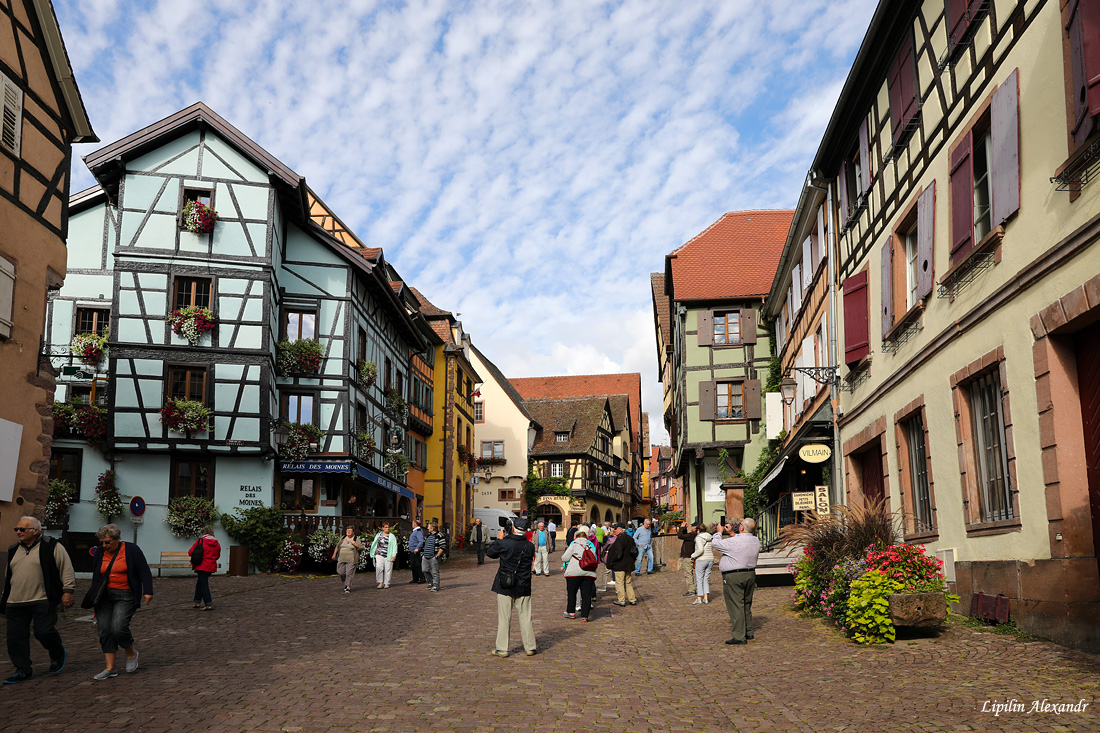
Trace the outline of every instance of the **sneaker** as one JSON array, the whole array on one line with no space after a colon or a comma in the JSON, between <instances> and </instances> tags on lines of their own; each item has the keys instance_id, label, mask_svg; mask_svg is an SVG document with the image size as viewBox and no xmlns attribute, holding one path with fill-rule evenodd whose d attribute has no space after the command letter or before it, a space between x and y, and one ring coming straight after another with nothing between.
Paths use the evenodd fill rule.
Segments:
<instances>
[{"instance_id":1,"label":"sneaker","mask_svg":"<svg viewBox=\"0 0 1100 733\"><path fill-rule=\"evenodd\" d=\"M709 604L709 599L704 598L703 601L704 604ZM751 638L753 637L748 637Z\"/></svg>"},{"instance_id":2,"label":"sneaker","mask_svg":"<svg viewBox=\"0 0 1100 733\"><path fill-rule=\"evenodd\" d=\"M628 604L623 602L613 601L613 605L617 606L624 607Z\"/></svg>"},{"instance_id":3,"label":"sneaker","mask_svg":"<svg viewBox=\"0 0 1100 733\"><path fill-rule=\"evenodd\" d=\"M102 681L111 678L118 677L118 672L113 669L105 669L94 676L93 679Z\"/></svg>"},{"instance_id":4,"label":"sneaker","mask_svg":"<svg viewBox=\"0 0 1100 733\"><path fill-rule=\"evenodd\" d=\"M582 622L587 623L589 622L589 618L585 617L582 617Z\"/></svg>"},{"instance_id":5,"label":"sneaker","mask_svg":"<svg viewBox=\"0 0 1100 733\"><path fill-rule=\"evenodd\" d=\"M59 674L66 667L67 654L67 650L63 650L63 657L59 660L51 660L49 670L49 674L54 675Z\"/></svg>"},{"instance_id":6,"label":"sneaker","mask_svg":"<svg viewBox=\"0 0 1100 733\"><path fill-rule=\"evenodd\" d=\"M537 648L532 650L526 650L525 654L530 657L531 656L535 656L538 652Z\"/></svg>"},{"instance_id":7,"label":"sneaker","mask_svg":"<svg viewBox=\"0 0 1100 733\"><path fill-rule=\"evenodd\" d=\"M125 671L128 673L133 673L138 669L139 665L139 654L135 649L135 656L132 658L127 658L125 664Z\"/></svg>"},{"instance_id":8,"label":"sneaker","mask_svg":"<svg viewBox=\"0 0 1100 733\"><path fill-rule=\"evenodd\" d=\"M391 586L388 584L384 584L382 587L386 589L387 589Z\"/></svg>"},{"instance_id":9,"label":"sneaker","mask_svg":"<svg viewBox=\"0 0 1100 733\"><path fill-rule=\"evenodd\" d=\"M563 617L564 617L568 619L575 619L576 617L576 613L563 612Z\"/></svg>"},{"instance_id":10,"label":"sneaker","mask_svg":"<svg viewBox=\"0 0 1100 733\"><path fill-rule=\"evenodd\" d=\"M17 671L13 674L3 680L3 684L14 684L28 680L32 678L33 673L28 673Z\"/></svg>"},{"instance_id":11,"label":"sneaker","mask_svg":"<svg viewBox=\"0 0 1100 733\"><path fill-rule=\"evenodd\" d=\"M343 591L345 594L349 594L350 592L350 588L345 587L343 590Z\"/></svg>"},{"instance_id":12,"label":"sneaker","mask_svg":"<svg viewBox=\"0 0 1100 733\"><path fill-rule=\"evenodd\" d=\"M691 605L701 605L705 602L700 598L698 598L694 601L693 601Z\"/></svg>"},{"instance_id":13,"label":"sneaker","mask_svg":"<svg viewBox=\"0 0 1100 733\"><path fill-rule=\"evenodd\" d=\"M697 595L697 594L693 592L689 592L684 594L683 593L682 597L692 597Z\"/></svg>"},{"instance_id":14,"label":"sneaker","mask_svg":"<svg viewBox=\"0 0 1100 733\"><path fill-rule=\"evenodd\" d=\"M639 602L635 601L630 601L628 605L633 606L637 606Z\"/></svg>"},{"instance_id":15,"label":"sneaker","mask_svg":"<svg viewBox=\"0 0 1100 733\"><path fill-rule=\"evenodd\" d=\"M509 652L492 649L490 652L491 655L502 658L506 658L509 656Z\"/></svg>"}]
</instances>

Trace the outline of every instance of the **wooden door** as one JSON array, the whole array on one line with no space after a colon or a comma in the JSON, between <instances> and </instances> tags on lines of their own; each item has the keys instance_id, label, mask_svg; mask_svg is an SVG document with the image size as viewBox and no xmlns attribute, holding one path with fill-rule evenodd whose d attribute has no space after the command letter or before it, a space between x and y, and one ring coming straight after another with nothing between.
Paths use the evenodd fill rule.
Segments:
<instances>
[{"instance_id":1,"label":"wooden door","mask_svg":"<svg viewBox=\"0 0 1100 733\"><path fill-rule=\"evenodd\" d=\"M880 448L876 446L870 450L860 454L862 492L864 497L864 505L869 506L884 500L884 483L882 469L882 458Z\"/></svg>"},{"instance_id":2,"label":"wooden door","mask_svg":"<svg viewBox=\"0 0 1100 733\"><path fill-rule=\"evenodd\" d=\"M1084 329L1076 334L1075 339L1079 392L1083 426L1086 462L1086 469L1095 553L1100 559L1100 322Z\"/></svg>"}]
</instances>

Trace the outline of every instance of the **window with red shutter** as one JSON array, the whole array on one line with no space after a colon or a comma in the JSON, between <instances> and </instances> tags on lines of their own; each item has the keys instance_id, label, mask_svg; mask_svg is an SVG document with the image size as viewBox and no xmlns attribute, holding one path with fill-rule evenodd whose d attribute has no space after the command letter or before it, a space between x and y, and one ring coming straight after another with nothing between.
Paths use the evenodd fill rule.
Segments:
<instances>
[{"instance_id":1,"label":"window with red shutter","mask_svg":"<svg viewBox=\"0 0 1100 733\"><path fill-rule=\"evenodd\" d=\"M977 26L977 21L981 14L988 10L990 0L946 0L946 16L949 42L948 53L949 58L954 57L957 51L965 46L970 31Z\"/></svg>"},{"instance_id":2,"label":"window with red shutter","mask_svg":"<svg viewBox=\"0 0 1100 733\"><path fill-rule=\"evenodd\" d=\"M1082 145L1097 128L1096 116L1100 114L1100 0L1071 0L1068 7L1068 21L1066 25L1071 51L1072 88L1074 109L1074 117L1071 121L1071 131L1076 145Z\"/></svg>"},{"instance_id":3,"label":"window with red shutter","mask_svg":"<svg viewBox=\"0 0 1100 733\"><path fill-rule=\"evenodd\" d=\"M869 327L868 275L866 269L846 279L843 284L845 363L851 365L869 355Z\"/></svg>"},{"instance_id":4,"label":"window with red shutter","mask_svg":"<svg viewBox=\"0 0 1100 733\"><path fill-rule=\"evenodd\" d=\"M950 163L951 233L951 247L950 252L952 265L961 260L974 248L973 198L972 141L969 131L952 153Z\"/></svg>"},{"instance_id":5,"label":"window with red shutter","mask_svg":"<svg viewBox=\"0 0 1100 733\"><path fill-rule=\"evenodd\" d=\"M893 142L897 144L901 141L918 109L916 87L916 68L913 50L913 40L911 30L904 37L888 72L888 87L890 106Z\"/></svg>"}]
</instances>

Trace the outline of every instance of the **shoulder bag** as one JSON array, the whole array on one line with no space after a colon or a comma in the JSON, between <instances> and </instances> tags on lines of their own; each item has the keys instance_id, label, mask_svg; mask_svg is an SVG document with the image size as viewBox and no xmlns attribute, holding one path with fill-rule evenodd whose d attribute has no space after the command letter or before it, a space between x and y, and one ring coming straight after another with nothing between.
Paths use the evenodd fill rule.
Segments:
<instances>
[{"instance_id":1,"label":"shoulder bag","mask_svg":"<svg viewBox=\"0 0 1100 733\"><path fill-rule=\"evenodd\" d=\"M119 550L115 554L108 565L106 572L102 574L97 578L93 577L92 585L87 592L81 603L81 607L85 609L92 609L100 602L106 590L109 580L110 573L118 554L124 551L124 548L120 546Z\"/></svg>"}]
</instances>

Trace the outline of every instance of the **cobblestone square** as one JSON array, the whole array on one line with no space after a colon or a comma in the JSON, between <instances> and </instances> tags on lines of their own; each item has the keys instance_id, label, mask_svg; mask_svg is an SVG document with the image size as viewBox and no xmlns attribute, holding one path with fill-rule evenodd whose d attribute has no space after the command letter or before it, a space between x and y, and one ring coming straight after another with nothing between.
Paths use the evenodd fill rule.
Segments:
<instances>
[{"instance_id":1,"label":"cobblestone square","mask_svg":"<svg viewBox=\"0 0 1100 733\"><path fill-rule=\"evenodd\" d=\"M354 592L345 596L336 577L213 577L215 612L191 609L192 578L157 579L153 604L137 613L133 625L142 667L135 674L95 683L102 660L87 610L70 609L59 625L69 652L68 668L56 678L46 675L46 654L35 644L35 679L2 688L2 730L283 731L587 731L618 730L646 733L665 731L1092 731L1100 729L1100 659L1047 642L1027 642L955 624L938 635L901 639L891 646L861 649L814 619L799 618L789 607L790 587L759 587L755 600L756 638L745 647L727 647L727 620L722 602L692 607L674 571L636 579L640 605L621 609L612 605L613 593L599 593L591 624L563 619L565 592L562 574L535 578L533 602L539 655L524 657L515 624L510 658L489 656L495 628L495 598L488 590L496 567L464 556L444 565L440 594L408 583L408 571L398 572L389 590L376 590L372 572L358 575ZM1026 712L1033 701L1089 704L1083 713ZM1025 712L982 712L984 704L1021 702Z\"/></svg>"}]
</instances>

